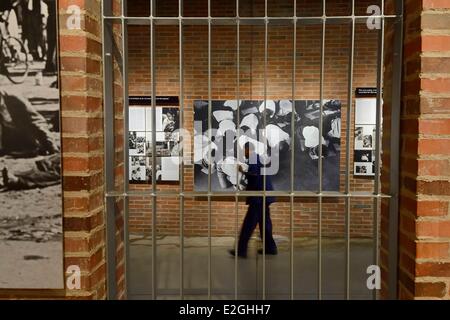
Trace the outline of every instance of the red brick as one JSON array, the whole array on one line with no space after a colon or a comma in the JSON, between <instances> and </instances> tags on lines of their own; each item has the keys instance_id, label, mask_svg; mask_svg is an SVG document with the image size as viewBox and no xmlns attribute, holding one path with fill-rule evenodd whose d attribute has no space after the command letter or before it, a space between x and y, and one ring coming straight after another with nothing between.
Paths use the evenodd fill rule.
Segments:
<instances>
[{"instance_id":1,"label":"red brick","mask_svg":"<svg viewBox=\"0 0 450 320\"><path fill-rule=\"evenodd\" d=\"M445 220L441 221L437 220L435 221L417 221L417 236L420 237L450 238L450 220Z\"/></svg>"},{"instance_id":2,"label":"red brick","mask_svg":"<svg viewBox=\"0 0 450 320\"><path fill-rule=\"evenodd\" d=\"M418 263L417 265L416 272L416 276L421 277L429 276L432 277L450 277L450 262L427 262L423 263Z\"/></svg>"},{"instance_id":3,"label":"red brick","mask_svg":"<svg viewBox=\"0 0 450 320\"><path fill-rule=\"evenodd\" d=\"M448 202L444 201L420 200L422 201L417 202L417 215L420 216L444 216L448 214Z\"/></svg>"},{"instance_id":4,"label":"red brick","mask_svg":"<svg viewBox=\"0 0 450 320\"><path fill-rule=\"evenodd\" d=\"M425 134L436 135L450 135L450 119L421 119L419 122L419 133Z\"/></svg>"},{"instance_id":5,"label":"red brick","mask_svg":"<svg viewBox=\"0 0 450 320\"><path fill-rule=\"evenodd\" d=\"M450 155L450 139L438 139L440 138L433 139L423 138L425 139L420 139L418 142L418 153L422 155Z\"/></svg>"},{"instance_id":6,"label":"red brick","mask_svg":"<svg viewBox=\"0 0 450 320\"><path fill-rule=\"evenodd\" d=\"M423 0L423 8L426 9L449 9L450 7L448 0Z\"/></svg>"},{"instance_id":7,"label":"red brick","mask_svg":"<svg viewBox=\"0 0 450 320\"><path fill-rule=\"evenodd\" d=\"M450 36L440 35L426 35L422 36L422 51L426 52L428 51L433 52L437 52L450 51Z\"/></svg>"},{"instance_id":8,"label":"red brick","mask_svg":"<svg viewBox=\"0 0 450 320\"><path fill-rule=\"evenodd\" d=\"M422 79L421 82L421 89L425 91L425 92L438 93L446 93L450 92L450 79ZM448 40L450 43L450 37L449 35Z\"/></svg>"},{"instance_id":9,"label":"red brick","mask_svg":"<svg viewBox=\"0 0 450 320\"><path fill-rule=\"evenodd\" d=\"M450 175L450 161L448 160L424 160L420 159L419 161L418 159L418 175L439 176L443 176Z\"/></svg>"},{"instance_id":10,"label":"red brick","mask_svg":"<svg viewBox=\"0 0 450 320\"><path fill-rule=\"evenodd\" d=\"M445 296L446 294L446 283L442 282L416 282L416 286L415 295L417 297L434 297L441 298Z\"/></svg>"},{"instance_id":11,"label":"red brick","mask_svg":"<svg viewBox=\"0 0 450 320\"><path fill-rule=\"evenodd\" d=\"M423 259L444 259L450 257L450 242L427 242L419 241L417 244L417 257Z\"/></svg>"}]
</instances>

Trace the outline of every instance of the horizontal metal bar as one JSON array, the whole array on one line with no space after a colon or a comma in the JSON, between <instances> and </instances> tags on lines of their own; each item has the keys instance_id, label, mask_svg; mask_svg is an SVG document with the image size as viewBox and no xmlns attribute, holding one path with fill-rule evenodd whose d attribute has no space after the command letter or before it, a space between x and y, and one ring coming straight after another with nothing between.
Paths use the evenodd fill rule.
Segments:
<instances>
[{"instance_id":1,"label":"horizontal metal bar","mask_svg":"<svg viewBox=\"0 0 450 320\"><path fill-rule=\"evenodd\" d=\"M138 17L106 16L103 18L106 20L121 23L122 20L127 20L129 25L150 25L150 21L153 21L155 25L179 25L180 22L185 25L203 25L207 26L209 22L213 25L237 25L238 21L240 25L257 25L264 26L266 22L272 25L290 25L295 22L300 25L310 25L322 24L325 19L325 24L344 24L351 23L353 19L359 24L367 23L366 22L368 18L375 19L397 19L401 16L393 15L382 15L378 16L343 16L321 17L250 17L246 18L238 17L164 17Z\"/></svg>"},{"instance_id":2,"label":"horizontal metal bar","mask_svg":"<svg viewBox=\"0 0 450 320\"><path fill-rule=\"evenodd\" d=\"M126 193L120 192L110 192L106 193L106 197L131 197L135 196L144 197L162 196L169 197L178 197L176 196L185 197L235 197L258 196L262 196L261 192L243 191L238 193L232 192L188 192L190 191L181 193L176 191L157 191L153 193L150 191L130 191ZM317 193L305 191L290 192L274 191L266 191L266 195L279 197L318 198L320 197L325 198L384 198L388 199L392 196L385 194L376 194L369 192L361 192L347 193L349 194L338 192L327 192Z\"/></svg>"}]
</instances>

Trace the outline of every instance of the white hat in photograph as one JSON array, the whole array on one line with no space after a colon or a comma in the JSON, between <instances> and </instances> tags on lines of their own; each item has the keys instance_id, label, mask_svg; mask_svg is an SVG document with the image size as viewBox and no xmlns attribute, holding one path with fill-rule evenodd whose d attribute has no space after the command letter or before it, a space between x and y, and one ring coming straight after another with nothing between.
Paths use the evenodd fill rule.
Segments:
<instances>
[{"instance_id":1,"label":"white hat in photograph","mask_svg":"<svg viewBox=\"0 0 450 320\"><path fill-rule=\"evenodd\" d=\"M256 130L257 129L259 120L255 114L247 114L242 120L240 126L240 128L244 127L248 127L254 134Z\"/></svg>"},{"instance_id":2,"label":"white hat in photograph","mask_svg":"<svg viewBox=\"0 0 450 320\"><path fill-rule=\"evenodd\" d=\"M293 105L292 107L292 102L289 100L280 100L279 104L280 106L280 108L278 112L278 115L282 116L290 114L292 111Z\"/></svg>"},{"instance_id":3,"label":"white hat in photograph","mask_svg":"<svg viewBox=\"0 0 450 320\"><path fill-rule=\"evenodd\" d=\"M319 145L319 130L317 127L313 126L308 126L303 129L303 135L305 139L305 146L309 148L313 148ZM322 144L326 144L323 138L322 136Z\"/></svg>"},{"instance_id":4,"label":"white hat in photograph","mask_svg":"<svg viewBox=\"0 0 450 320\"><path fill-rule=\"evenodd\" d=\"M235 123L231 120L224 120L219 123L219 127L217 133L217 134L221 136L225 135L226 131L231 130L229 131L236 132L236 128Z\"/></svg>"},{"instance_id":5,"label":"white hat in photograph","mask_svg":"<svg viewBox=\"0 0 450 320\"><path fill-rule=\"evenodd\" d=\"M263 101L259 107L259 112L262 113L266 110L271 112L271 116L273 116L275 113L276 109L275 102L272 100L266 100L266 102Z\"/></svg>"},{"instance_id":6,"label":"white hat in photograph","mask_svg":"<svg viewBox=\"0 0 450 320\"><path fill-rule=\"evenodd\" d=\"M268 124L263 132L263 135L267 140L270 147L272 148L278 145L282 142L285 141L289 143L290 139L289 134L284 131L276 125L272 124Z\"/></svg>"},{"instance_id":7,"label":"white hat in photograph","mask_svg":"<svg viewBox=\"0 0 450 320\"><path fill-rule=\"evenodd\" d=\"M233 112L228 110L216 110L218 111L214 111L213 114L214 118L219 122L223 121L224 120L233 120Z\"/></svg>"},{"instance_id":8,"label":"white hat in photograph","mask_svg":"<svg viewBox=\"0 0 450 320\"><path fill-rule=\"evenodd\" d=\"M237 110L238 106L238 101L236 100L229 100L225 101L224 105L225 107L229 107L233 110Z\"/></svg>"}]
</instances>

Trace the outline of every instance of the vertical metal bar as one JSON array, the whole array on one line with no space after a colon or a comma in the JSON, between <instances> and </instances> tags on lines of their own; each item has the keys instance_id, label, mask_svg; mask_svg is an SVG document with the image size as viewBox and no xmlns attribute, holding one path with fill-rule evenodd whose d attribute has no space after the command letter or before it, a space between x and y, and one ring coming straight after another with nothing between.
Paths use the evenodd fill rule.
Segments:
<instances>
[{"instance_id":1,"label":"vertical metal bar","mask_svg":"<svg viewBox=\"0 0 450 320\"><path fill-rule=\"evenodd\" d=\"M263 170L263 213L262 217L263 221L263 236L262 243L263 241L262 249L263 253L262 264L262 299L265 300L266 298L266 213L266 179L267 181L266 172L266 168L264 165ZM264 113L263 120L264 132L264 136L267 137L266 125L267 89L267 77L268 55L268 26L269 22L268 15L268 7L267 0L265 0L265 17L264 44ZM265 137L264 142L264 150L267 150L267 140Z\"/></svg>"},{"instance_id":2,"label":"vertical metal bar","mask_svg":"<svg viewBox=\"0 0 450 320\"><path fill-rule=\"evenodd\" d=\"M157 209L157 198L156 162L156 92L156 88L155 51L155 25L154 21L155 5L155 0L150 0L151 8L150 22L151 46L150 50L151 80L151 103L152 119L151 117L152 125L152 296L153 300L157 300L157 244L156 239L157 233L156 229Z\"/></svg>"},{"instance_id":3,"label":"vertical metal bar","mask_svg":"<svg viewBox=\"0 0 450 320\"><path fill-rule=\"evenodd\" d=\"M318 287L318 299L321 300L322 298L322 207L323 171L322 151L323 121L323 101L324 69L325 59L326 15L326 0L323 0L322 5L322 28L321 51L320 76L320 104L319 127L319 146L318 144L319 152L318 168L319 182L319 191L318 208L319 212L318 219Z\"/></svg>"},{"instance_id":4,"label":"vertical metal bar","mask_svg":"<svg viewBox=\"0 0 450 320\"><path fill-rule=\"evenodd\" d=\"M127 145L129 138L129 105L128 98L129 94L128 73L128 24L126 19L127 13L127 0L122 0L122 15L121 19L122 35L122 69L123 103L123 110L124 114L123 116L124 130L123 134L124 148L124 168L123 172L124 178L124 192L128 194L129 188L129 182L128 175L129 169L129 151ZM128 280L129 278L129 234L129 198L125 196L124 201L124 251L125 261L124 265L125 281L125 294L127 297L129 286Z\"/></svg>"},{"instance_id":5,"label":"vertical metal bar","mask_svg":"<svg viewBox=\"0 0 450 320\"><path fill-rule=\"evenodd\" d=\"M111 160L115 158L114 133L114 98L113 75L112 32L110 22L103 19L102 24L102 32L103 38L102 47L102 51L104 79L103 93L104 101L104 132L105 154L104 158L105 168L105 186L106 192L114 191L114 161ZM117 299L116 266L115 258L116 256L115 221L115 197L105 197L106 209L106 241L107 263L107 299L112 300ZM111 15L112 8L110 3L106 2L102 2L102 16Z\"/></svg>"},{"instance_id":6,"label":"vertical metal bar","mask_svg":"<svg viewBox=\"0 0 450 320\"><path fill-rule=\"evenodd\" d=\"M388 277L389 299L397 299L397 293L398 241L398 220L399 200L398 196L399 192L399 166L400 134L400 114L401 104L402 60L403 38L403 0L397 0L395 4L397 19L394 26L394 47L392 67L392 97L391 114L390 161L389 180L391 198L389 202L389 224L388 235L389 239L388 246Z\"/></svg>"},{"instance_id":7,"label":"vertical metal bar","mask_svg":"<svg viewBox=\"0 0 450 320\"><path fill-rule=\"evenodd\" d=\"M237 110L236 132L237 134L236 138L237 144L237 153L236 157L239 165L239 160L241 159L239 143L238 143L240 136L240 126L239 128L240 120L240 31L239 8L239 0L236 0L236 19L237 17L236 26L236 54L237 88L236 92ZM234 290L235 300L239 299L238 298L238 235L239 200L239 189L235 197L235 246L234 269ZM239 170L236 170L236 176L237 174L236 180L239 187Z\"/></svg>"},{"instance_id":8,"label":"vertical metal bar","mask_svg":"<svg viewBox=\"0 0 450 320\"><path fill-rule=\"evenodd\" d=\"M380 29L378 35L378 41L377 76L376 120L375 158L375 170L374 195L380 195L380 166L381 152L380 147L381 143L380 139L381 135L381 129L380 131L382 113L381 106L382 92L383 80L384 50L384 0L381 0L381 15L383 16L380 21ZM373 215L373 229L374 247L373 256L374 264L378 266L379 232L379 227L378 223L379 213L378 215L379 207L379 200L376 196L373 201L373 206L374 210ZM373 290L373 299L377 299L377 291Z\"/></svg>"},{"instance_id":9,"label":"vertical metal bar","mask_svg":"<svg viewBox=\"0 0 450 320\"><path fill-rule=\"evenodd\" d=\"M182 147L180 150L181 154L179 155L181 160L180 165L180 237L180 299L184 300L184 199L184 159L184 79L183 34L183 23L182 19L183 13L183 0L179 0L179 12L178 17L179 21L179 81L180 103L180 127L179 142Z\"/></svg>"},{"instance_id":10,"label":"vertical metal bar","mask_svg":"<svg viewBox=\"0 0 450 320\"><path fill-rule=\"evenodd\" d=\"M345 199L345 208L346 212L345 219L345 238L346 245L345 276L345 296L348 301L350 298L350 228L351 219L350 215L351 199L349 196L350 192L350 139L353 107L353 79L354 59L355 37L355 1L352 0L352 15L349 58L348 81L348 89L347 93L348 97L347 104L347 117L346 121L347 125L346 130L346 157L345 180L345 193L347 196Z\"/></svg>"},{"instance_id":11,"label":"vertical metal bar","mask_svg":"<svg viewBox=\"0 0 450 320\"><path fill-rule=\"evenodd\" d=\"M290 172L291 176L290 177L291 182L290 187L290 193L291 191L290 200L290 299L293 300L294 298L294 229L294 214L293 210L294 206L294 195L295 159L295 115L296 111L295 107L296 93L296 62L297 40L297 30L296 7L298 1L294 0L293 17L294 15L293 26L293 57L292 80L292 100L291 123L291 138L290 145L291 149Z\"/></svg>"},{"instance_id":12,"label":"vertical metal bar","mask_svg":"<svg viewBox=\"0 0 450 320\"><path fill-rule=\"evenodd\" d=\"M208 299L211 299L212 265L211 257L212 253L211 242L211 162L211 140L212 136L211 127L212 105L211 88L211 0L208 0L208 119L209 145L209 151L208 184Z\"/></svg>"}]
</instances>

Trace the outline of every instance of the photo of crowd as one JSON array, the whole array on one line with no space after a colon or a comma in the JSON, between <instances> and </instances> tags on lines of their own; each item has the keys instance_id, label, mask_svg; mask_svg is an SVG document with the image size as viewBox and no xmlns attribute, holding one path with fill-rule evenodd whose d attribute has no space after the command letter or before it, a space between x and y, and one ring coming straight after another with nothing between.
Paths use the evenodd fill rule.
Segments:
<instances>
[{"instance_id":1,"label":"photo of crowd","mask_svg":"<svg viewBox=\"0 0 450 320\"><path fill-rule=\"evenodd\" d=\"M207 191L209 171L212 175L211 186L213 191L245 189L245 176L237 171L237 164L243 164L238 148L242 149L247 142L251 143L259 157L266 162L266 167L271 167L272 181L276 190L289 190L291 181L291 168L292 132L294 132L295 144L293 181L295 190L317 190L319 184L318 165L319 156L323 157L323 190L336 191L339 187L339 171L341 124L341 103L336 100L324 101L322 111L323 126L321 140L319 126L321 108L319 100L296 100L294 104L291 100L243 100L238 104L236 100L212 101L211 134L208 130L208 101L199 100L194 102L194 155L195 173L194 177L195 191Z\"/></svg>"}]
</instances>

